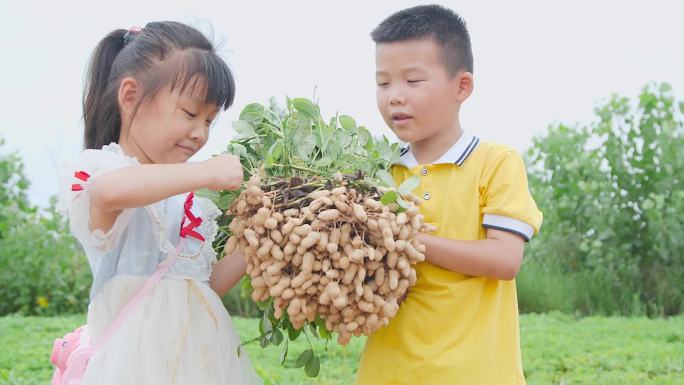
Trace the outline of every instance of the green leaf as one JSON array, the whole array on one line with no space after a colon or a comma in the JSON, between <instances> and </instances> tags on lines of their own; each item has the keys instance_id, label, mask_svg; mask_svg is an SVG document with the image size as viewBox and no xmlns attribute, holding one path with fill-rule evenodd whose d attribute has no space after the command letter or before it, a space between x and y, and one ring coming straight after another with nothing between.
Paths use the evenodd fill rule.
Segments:
<instances>
[{"instance_id":1,"label":"green leaf","mask_svg":"<svg viewBox=\"0 0 684 385\"><path fill-rule=\"evenodd\" d=\"M295 367L303 367L309 363L314 357L314 353L312 349L308 349L300 353L300 354L296 360L295 365Z\"/></svg>"},{"instance_id":2,"label":"green leaf","mask_svg":"<svg viewBox=\"0 0 684 385\"><path fill-rule=\"evenodd\" d=\"M338 141L342 148L347 149L345 150L350 150L349 147L351 144L354 138L351 134L345 131L342 131L338 130L336 134L336 141Z\"/></svg>"},{"instance_id":3,"label":"green leaf","mask_svg":"<svg viewBox=\"0 0 684 385\"><path fill-rule=\"evenodd\" d=\"M263 114L264 118L270 122L272 124L279 127L282 127L282 123L279 116L273 111L271 109L264 107Z\"/></svg>"},{"instance_id":4,"label":"green leaf","mask_svg":"<svg viewBox=\"0 0 684 385\"><path fill-rule=\"evenodd\" d=\"M295 120L293 120L294 124L294 129L299 128L299 130L303 130L309 135L311 134L312 126L313 126L312 119L305 114L297 114Z\"/></svg>"},{"instance_id":5,"label":"green leaf","mask_svg":"<svg viewBox=\"0 0 684 385\"><path fill-rule=\"evenodd\" d=\"M220 209L224 211L228 208L235 198L235 196L231 194L228 194L220 196L216 202L216 206Z\"/></svg>"},{"instance_id":6,"label":"green leaf","mask_svg":"<svg viewBox=\"0 0 684 385\"><path fill-rule=\"evenodd\" d=\"M268 306L269 305L268 301L259 301L257 302L257 306L260 310L264 311Z\"/></svg>"},{"instance_id":7,"label":"green leaf","mask_svg":"<svg viewBox=\"0 0 684 385\"><path fill-rule=\"evenodd\" d=\"M310 159L314 151L315 147L315 140L313 136L309 136L302 141L296 148L297 155L306 160Z\"/></svg>"},{"instance_id":8,"label":"green leaf","mask_svg":"<svg viewBox=\"0 0 684 385\"><path fill-rule=\"evenodd\" d=\"M318 325L318 332L321 338L325 339L330 337L332 333L327 328L325 325L325 323Z\"/></svg>"},{"instance_id":9,"label":"green leaf","mask_svg":"<svg viewBox=\"0 0 684 385\"><path fill-rule=\"evenodd\" d=\"M371 152L373 152L372 151L374 147L374 140L371 134L366 128L362 126L358 128L359 138L359 142L361 146L363 146L366 151Z\"/></svg>"},{"instance_id":10,"label":"green leaf","mask_svg":"<svg viewBox=\"0 0 684 385\"><path fill-rule=\"evenodd\" d=\"M274 329L275 329L281 326L281 323L282 319L277 319L275 316L275 308L272 307L273 311L269 312L268 316Z\"/></svg>"},{"instance_id":11,"label":"green leaf","mask_svg":"<svg viewBox=\"0 0 684 385\"><path fill-rule=\"evenodd\" d=\"M282 342L284 338L283 334L280 329L275 328L277 329L273 329L271 337L271 343L276 346L279 346Z\"/></svg>"},{"instance_id":12,"label":"green leaf","mask_svg":"<svg viewBox=\"0 0 684 385\"><path fill-rule=\"evenodd\" d=\"M392 190L391 190L382 195L380 202L385 205L396 202L399 197L399 196L396 191Z\"/></svg>"},{"instance_id":13,"label":"green leaf","mask_svg":"<svg viewBox=\"0 0 684 385\"><path fill-rule=\"evenodd\" d=\"M240 114L239 119L244 121L251 122L264 118L264 106L258 103L251 103L244 107Z\"/></svg>"},{"instance_id":14,"label":"green leaf","mask_svg":"<svg viewBox=\"0 0 684 385\"><path fill-rule=\"evenodd\" d=\"M330 158L328 157L324 157L316 161L316 165L321 168L325 168L329 166L333 163L333 160Z\"/></svg>"},{"instance_id":15,"label":"green leaf","mask_svg":"<svg viewBox=\"0 0 684 385\"><path fill-rule=\"evenodd\" d=\"M392 149L388 138L384 135L383 135L381 140L377 140L376 146L377 150L381 153L381 158L386 159L391 159L392 157Z\"/></svg>"},{"instance_id":16,"label":"green leaf","mask_svg":"<svg viewBox=\"0 0 684 385\"><path fill-rule=\"evenodd\" d=\"M239 120L234 122L233 120L232 125L239 137L243 138L247 138L256 136L256 132L254 127L248 122L243 120Z\"/></svg>"},{"instance_id":17,"label":"green leaf","mask_svg":"<svg viewBox=\"0 0 684 385\"><path fill-rule=\"evenodd\" d=\"M321 127L322 145L321 150L324 154L325 153L328 145L334 138L335 133L335 129L331 126L326 125L321 122Z\"/></svg>"},{"instance_id":18,"label":"green leaf","mask_svg":"<svg viewBox=\"0 0 684 385\"><path fill-rule=\"evenodd\" d=\"M313 358L306 364L305 368L305 372L308 377L314 377L318 376L320 369L320 362L319 357L315 356L313 356Z\"/></svg>"},{"instance_id":19,"label":"green leaf","mask_svg":"<svg viewBox=\"0 0 684 385\"><path fill-rule=\"evenodd\" d=\"M267 334L273 331L273 327L268 315L268 311L265 311L262 316L260 320L259 326L259 330L261 334Z\"/></svg>"},{"instance_id":20,"label":"green leaf","mask_svg":"<svg viewBox=\"0 0 684 385\"><path fill-rule=\"evenodd\" d=\"M265 348L269 346L270 342L270 338L266 335L262 335L261 337L260 335L260 346L263 348Z\"/></svg>"},{"instance_id":21,"label":"green leaf","mask_svg":"<svg viewBox=\"0 0 684 385\"><path fill-rule=\"evenodd\" d=\"M387 171L383 170L377 170L376 174L375 175L380 181L388 187L392 187L396 188L396 184L392 176Z\"/></svg>"},{"instance_id":22,"label":"green leaf","mask_svg":"<svg viewBox=\"0 0 684 385\"><path fill-rule=\"evenodd\" d=\"M217 201L220 197L221 196L220 192L210 190L206 188L204 188L196 190L195 195L201 197L207 198L213 201Z\"/></svg>"},{"instance_id":23,"label":"green leaf","mask_svg":"<svg viewBox=\"0 0 684 385\"><path fill-rule=\"evenodd\" d=\"M321 153L325 153L326 149L334 134L334 132L329 126L325 124L320 120L318 126L314 128L314 134L316 141L316 145L320 148Z\"/></svg>"},{"instance_id":24,"label":"green leaf","mask_svg":"<svg viewBox=\"0 0 684 385\"><path fill-rule=\"evenodd\" d=\"M230 143L227 147L226 151L231 154L234 155L241 157L241 158L247 155L247 150L245 146L239 143Z\"/></svg>"},{"instance_id":25,"label":"green leaf","mask_svg":"<svg viewBox=\"0 0 684 385\"><path fill-rule=\"evenodd\" d=\"M341 115L339 118L339 121L341 125L345 130L350 131L356 130L357 128L356 121L355 123L354 119L349 116L345 115Z\"/></svg>"},{"instance_id":26,"label":"green leaf","mask_svg":"<svg viewBox=\"0 0 684 385\"><path fill-rule=\"evenodd\" d=\"M309 100L305 98L296 98L291 101L293 105L296 110L301 112L309 117L314 120L318 120L319 116L318 108Z\"/></svg>"},{"instance_id":27,"label":"green leaf","mask_svg":"<svg viewBox=\"0 0 684 385\"><path fill-rule=\"evenodd\" d=\"M280 355L280 364L283 365L286 359L288 354L289 346L288 340L285 340L285 345Z\"/></svg>"},{"instance_id":28,"label":"green leaf","mask_svg":"<svg viewBox=\"0 0 684 385\"><path fill-rule=\"evenodd\" d=\"M401 155L401 147L399 143L393 143L390 147L392 153L391 157L385 159L388 163L388 167L390 163L391 164L397 163L400 161Z\"/></svg>"},{"instance_id":29,"label":"green leaf","mask_svg":"<svg viewBox=\"0 0 684 385\"><path fill-rule=\"evenodd\" d=\"M408 203L402 198L399 196L398 196L396 201L399 206L402 210L400 211L404 211L406 210L410 207Z\"/></svg>"},{"instance_id":30,"label":"green leaf","mask_svg":"<svg viewBox=\"0 0 684 385\"><path fill-rule=\"evenodd\" d=\"M284 146L282 139L278 139L278 140L274 142L272 146L270 147L268 152L265 158L265 163L267 168L272 167L273 163L277 163L282 155Z\"/></svg>"},{"instance_id":31,"label":"green leaf","mask_svg":"<svg viewBox=\"0 0 684 385\"><path fill-rule=\"evenodd\" d=\"M398 192L403 195L411 192L415 189L420 185L420 177L416 176L412 176L404 181L398 188Z\"/></svg>"},{"instance_id":32,"label":"green leaf","mask_svg":"<svg viewBox=\"0 0 684 385\"><path fill-rule=\"evenodd\" d=\"M301 329L295 329L291 323L289 321L288 323L288 336L291 341L295 341L299 336L301 333Z\"/></svg>"},{"instance_id":33,"label":"green leaf","mask_svg":"<svg viewBox=\"0 0 684 385\"><path fill-rule=\"evenodd\" d=\"M253 291L253 289L251 285L251 278L249 275L245 275L241 280L240 286L241 290L241 294L243 298L251 298L251 295Z\"/></svg>"}]
</instances>

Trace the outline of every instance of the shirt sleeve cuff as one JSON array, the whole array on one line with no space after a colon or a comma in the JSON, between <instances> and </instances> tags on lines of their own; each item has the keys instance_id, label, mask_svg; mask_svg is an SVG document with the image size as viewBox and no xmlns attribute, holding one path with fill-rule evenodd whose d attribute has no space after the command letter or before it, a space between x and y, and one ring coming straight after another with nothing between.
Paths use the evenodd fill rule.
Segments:
<instances>
[{"instance_id":1,"label":"shirt sleeve cuff","mask_svg":"<svg viewBox=\"0 0 684 385\"><path fill-rule=\"evenodd\" d=\"M534 228L530 225L522 221L509 217L491 214L484 214L483 221L483 227L507 231L519 235L529 242L534 234Z\"/></svg>"}]
</instances>

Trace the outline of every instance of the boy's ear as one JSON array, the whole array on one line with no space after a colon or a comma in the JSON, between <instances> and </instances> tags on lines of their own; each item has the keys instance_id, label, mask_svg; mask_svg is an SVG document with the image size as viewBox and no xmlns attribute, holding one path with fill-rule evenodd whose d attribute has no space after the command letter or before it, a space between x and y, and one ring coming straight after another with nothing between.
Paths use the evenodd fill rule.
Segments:
<instances>
[{"instance_id":1,"label":"boy's ear","mask_svg":"<svg viewBox=\"0 0 684 385\"><path fill-rule=\"evenodd\" d=\"M457 92L456 97L458 102L461 103L465 101L473 92L474 84L473 73L465 71L460 71L456 76L456 82Z\"/></svg>"},{"instance_id":2,"label":"boy's ear","mask_svg":"<svg viewBox=\"0 0 684 385\"><path fill-rule=\"evenodd\" d=\"M118 91L118 103L122 117L123 118L132 116L134 110L138 102L140 94L140 87L138 81L131 77L125 77L120 83Z\"/></svg>"}]
</instances>

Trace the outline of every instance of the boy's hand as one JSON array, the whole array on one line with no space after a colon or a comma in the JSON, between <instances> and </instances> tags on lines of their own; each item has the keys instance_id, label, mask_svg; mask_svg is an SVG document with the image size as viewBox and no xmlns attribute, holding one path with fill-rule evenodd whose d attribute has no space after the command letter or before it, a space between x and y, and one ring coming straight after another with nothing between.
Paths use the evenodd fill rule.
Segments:
<instances>
[{"instance_id":1,"label":"boy's hand","mask_svg":"<svg viewBox=\"0 0 684 385\"><path fill-rule=\"evenodd\" d=\"M409 292L409 289L407 289L407 290L397 301L398 305L402 305L400 304L406 299Z\"/></svg>"},{"instance_id":2,"label":"boy's hand","mask_svg":"<svg viewBox=\"0 0 684 385\"><path fill-rule=\"evenodd\" d=\"M235 190L240 188L242 184L244 176L244 172L239 157L233 155L223 154L201 162L204 171L208 177L208 188L215 191L224 190Z\"/></svg>"}]
</instances>

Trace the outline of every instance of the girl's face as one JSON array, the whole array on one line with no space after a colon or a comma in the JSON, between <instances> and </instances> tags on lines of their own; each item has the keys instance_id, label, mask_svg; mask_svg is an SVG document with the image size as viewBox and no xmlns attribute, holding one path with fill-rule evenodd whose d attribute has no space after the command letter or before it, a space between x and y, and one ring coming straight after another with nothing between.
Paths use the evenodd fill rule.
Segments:
<instances>
[{"instance_id":1,"label":"girl's face","mask_svg":"<svg viewBox=\"0 0 684 385\"><path fill-rule=\"evenodd\" d=\"M218 113L218 106L205 103L202 98L202 87L198 86L194 88L195 93L190 93L189 86L182 94L178 88L173 90L168 86L160 90L157 95L142 103L135 114L127 130L122 125L120 144L129 155L136 156L141 163L178 163L185 162L205 145L208 138L210 126ZM122 113L122 120L128 114Z\"/></svg>"}]
</instances>

